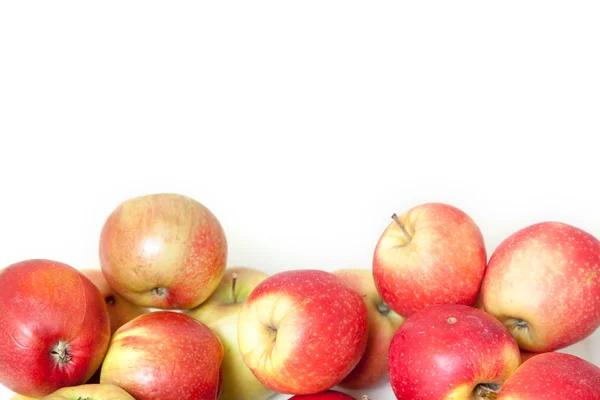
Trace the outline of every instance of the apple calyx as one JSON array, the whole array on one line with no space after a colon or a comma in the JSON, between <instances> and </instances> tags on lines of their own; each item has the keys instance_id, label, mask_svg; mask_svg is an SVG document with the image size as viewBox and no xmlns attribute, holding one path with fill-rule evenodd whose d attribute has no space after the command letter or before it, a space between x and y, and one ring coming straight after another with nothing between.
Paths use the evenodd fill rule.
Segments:
<instances>
[{"instance_id":1,"label":"apple calyx","mask_svg":"<svg viewBox=\"0 0 600 400\"><path fill-rule=\"evenodd\" d=\"M78 397L78 399L76 400L93 400L92 398L88 397Z\"/></svg>"},{"instance_id":2,"label":"apple calyx","mask_svg":"<svg viewBox=\"0 0 600 400\"><path fill-rule=\"evenodd\" d=\"M71 360L71 356L69 353L69 346L66 342L60 341L51 349L50 354L58 365L60 367L64 366Z\"/></svg>"},{"instance_id":3,"label":"apple calyx","mask_svg":"<svg viewBox=\"0 0 600 400\"><path fill-rule=\"evenodd\" d=\"M407 240L407 243L411 241L412 240L412 236L408 231L405 226L400 220L398 216L394 213L391 218L393 219L400 228L404 235L406 240Z\"/></svg>"},{"instance_id":4,"label":"apple calyx","mask_svg":"<svg viewBox=\"0 0 600 400\"><path fill-rule=\"evenodd\" d=\"M237 273L232 273L232 298L233 304L236 304L237 302L235 288L236 290L236 286L238 275Z\"/></svg>"},{"instance_id":5,"label":"apple calyx","mask_svg":"<svg viewBox=\"0 0 600 400\"><path fill-rule=\"evenodd\" d=\"M480 400L493 400L497 399L498 393L502 385L493 383L486 383L484 384L479 384L476 386L474 391L475 399Z\"/></svg>"},{"instance_id":6,"label":"apple calyx","mask_svg":"<svg viewBox=\"0 0 600 400\"><path fill-rule=\"evenodd\" d=\"M377 303L377 308L378 312L384 316L387 316L391 310L391 309L388 304L384 303L386 302L382 302L378 304Z\"/></svg>"},{"instance_id":7,"label":"apple calyx","mask_svg":"<svg viewBox=\"0 0 600 400\"><path fill-rule=\"evenodd\" d=\"M105 301L107 305L114 305L116 301L115 297L113 295L109 295L105 297Z\"/></svg>"},{"instance_id":8,"label":"apple calyx","mask_svg":"<svg viewBox=\"0 0 600 400\"><path fill-rule=\"evenodd\" d=\"M162 287L157 287L149 291L154 296L161 297L165 297L167 292L166 288Z\"/></svg>"}]
</instances>

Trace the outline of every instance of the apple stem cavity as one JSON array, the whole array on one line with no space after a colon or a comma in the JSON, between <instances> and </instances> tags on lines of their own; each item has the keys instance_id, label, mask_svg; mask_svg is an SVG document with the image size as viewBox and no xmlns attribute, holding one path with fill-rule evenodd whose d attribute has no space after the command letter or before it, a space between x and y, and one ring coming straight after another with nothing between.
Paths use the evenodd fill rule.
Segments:
<instances>
[{"instance_id":1,"label":"apple stem cavity","mask_svg":"<svg viewBox=\"0 0 600 400\"><path fill-rule=\"evenodd\" d=\"M476 386L474 393L477 400L492 400L497 399L498 393L500 391L501 385L492 383L488 383L486 384L480 384Z\"/></svg>"},{"instance_id":2,"label":"apple stem cavity","mask_svg":"<svg viewBox=\"0 0 600 400\"><path fill-rule=\"evenodd\" d=\"M65 342L59 341L52 349L50 352L51 355L59 367L63 367L71 360L71 356L69 353L69 345Z\"/></svg>"},{"instance_id":3,"label":"apple stem cavity","mask_svg":"<svg viewBox=\"0 0 600 400\"><path fill-rule=\"evenodd\" d=\"M519 330L528 328L528 323L522 319L516 318L514 320L515 325Z\"/></svg>"},{"instance_id":4,"label":"apple stem cavity","mask_svg":"<svg viewBox=\"0 0 600 400\"><path fill-rule=\"evenodd\" d=\"M389 305L384 302L380 302L382 303L377 304L377 308L378 312L384 316L387 316L391 310L389 306Z\"/></svg>"},{"instance_id":5,"label":"apple stem cavity","mask_svg":"<svg viewBox=\"0 0 600 400\"><path fill-rule=\"evenodd\" d=\"M159 287L152 289L150 292L152 295L160 297L164 297L166 294L166 288L160 287Z\"/></svg>"},{"instance_id":6,"label":"apple stem cavity","mask_svg":"<svg viewBox=\"0 0 600 400\"><path fill-rule=\"evenodd\" d=\"M232 300L235 305L237 302L235 288L236 290L236 286L238 275L237 273L233 273L232 276Z\"/></svg>"},{"instance_id":7,"label":"apple stem cavity","mask_svg":"<svg viewBox=\"0 0 600 400\"><path fill-rule=\"evenodd\" d=\"M408 239L409 243L412 239L412 237L408 231L405 226L400 220L398 216L394 213L391 218L393 219L400 228L405 236Z\"/></svg>"}]
</instances>

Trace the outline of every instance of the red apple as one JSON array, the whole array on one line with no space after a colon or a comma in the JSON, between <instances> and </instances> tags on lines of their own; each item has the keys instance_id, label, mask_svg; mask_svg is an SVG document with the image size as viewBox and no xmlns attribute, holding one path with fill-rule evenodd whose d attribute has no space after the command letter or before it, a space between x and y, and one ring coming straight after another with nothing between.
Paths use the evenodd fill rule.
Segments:
<instances>
[{"instance_id":1,"label":"red apple","mask_svg":"<svg viewBox=\"0 0 600 400\"><path fill-rule=\"evenodd\" d=\"M388 375L388 351L391 340L396 331L404 319L391 309L382 299L375 286L372 271L368 269L343 269L332 272L362 296L368 311L369 321L369 333L367 346L363 356L358 364L346 378L339 385L351 389L360 389L372 386L386 379Z\"/></svg>"},{"instance_id":2,"label":"red apple","mask_svg":"<svg viewBox=\"0 0 600 400\"><path fill-rule=\"evenodd\" d=\"M529 359L536 355L541 354L539 353L524 351L523 350L519 353L521 353L521 364L522 364Z\"/></svg>"},{"instance_id":3,"label":"red apple","mask_svg":"<svg viewBox=\"0 0 600 400\"><path fill-rule=\"evenodd\" d=\"M520 363L520 352L515 340L504 326L492 316L479 309L463 305L435 305L423 309L407 318L397 331L392 340L389 351L389 372L392 389L398 399L415 400L446 399L475 399L480 400L492 398L506 379L516 370Z\"/></svg>"},{"instance_id":4,"label":"red apple","mask_svg":"<svg viewBox=\"0 0 600 400\"><path fill-rule=\"evenodd\" d=\"M114 385L104 384L87 384L84 385L62 388L42 399L43 400L113 400L136 400L124 390Z\"/></svg>"},{"instance_id":5,"label":"red apple","mask_svg":"<svg viewBox=\"0 0 600 400\"><path fill-rule=\"evenodd\" d=\"M106 352L110 337L110 326L107 309L102 295L89 279L69 265L51 260L26 260L7 267L0 272L0 352L0 383L14 392L30 397L43 397L62 387L83 384L95 372Z\"/></svg>"},{"instance_id":6,"label":"red apple","mask_svg":"<svg viewBox=\"0 0 600 400\"><path fill-rule=\"evenodd\" d=\"M423 308L434 304L462 304L471 306L475 304L485 270L487 258L483 237L478 227L472 219L462 211L452 206L440 203L426 203L415 207L400 216L393 215L393 220L384 231L376 246L373 259L373 273L377 289L386 303L399 314L406 317Z\"/></svg>"},{"instance_id":7,"label":"red apple","mask_svg":"<svg viewBox=\"0 0 600 400\"><path fill-rule=\"evenodd\" d=\"M482 299L485 310L500 320L511 332L522 349L535 352L548 352L563 348L585 339L600 326L600 241L588 233L567 224L555 222L542 222L525 228L511 235L500 244L491 256L482 285Z\"/></svg>"},{"instance_id":8,"label":"red apple","mask_svg":"<svg viewBox=\"0 0 600 400\"><path fill-rule=\"evenodd\" d=\"M217 286L225 270L227 254L227 244L224 232L218 220L208 208L191 198L176 194L152 194L127 200L119 205L108 217L102 229L99 248L101 267L107 281L114 290L128 301L142 307L169 309L192 309L207 299Z\"/></svg>"},{"instance_id":9,"label":"red apple","mask_svg":"<svg viewBox=\"0 0 600 400\"><path fill-rule=\"evenodd\" d=\"M100 291L107 305L109 316L110 317L111 333L114 333L118 328L140 315L150 311L149 310L135 305L129 302L119 295L109 286L104 277L102 271L94 269L85 269L81 271Z\"/></svg>"},{"instance_id":10,"label":"red apple","mask_svg":"<svg viewBox=\"0 0 600 400\"><path fill-rule=\"evenodd\" d=\"M250 294L240 314L238 325L238 345L243 359L254 374L264 385L277 392L291 394L315 394L330 389L347 376L358 363L365 350L368 336L368 317L366 307L360 295L332 273L318 270L295 270L277 273L262 281Z\"/></svg>"},{"instance_id":11,"label":"red apple","mask_svg":"<svg viewBox=\"0 0 600 400\"><path fill-rule=\"evenodd\" d=\"M290 398L290 400L356 400L355 398L341 392L331 390L317 394L303 395L297 395ZM363 396L360 400L368 400L368 396Z\"/></svg>"},{"instance_id":12,"label":"red apple","mask_svg":"<svg viewBox=\"0 0 600 400\"><path fill-rule=\"evenodd\" d=\"M574 355L554 352L549 352L533 356L519 367L515 373L507 380L501 389L497 398L499 400L540 400L545 399L568 400L600 400L600 368Z\"/></svg>"},{"instance_id":13,"label":"red apple","mask_svg":"<svg viewBox=\"0 0 600 400\"><path fill-rule=\"evenodd\" d=\"M170 311L156 311L151 313L144 314L125 324L114 333L101 370L100 383L113 384L122 388L132 395L137 400L176 400L217 399L220 391L220 370L223 358L223 347L217 336L207 327L193 318L182 313Z\"/></svg>"}]
</instances>

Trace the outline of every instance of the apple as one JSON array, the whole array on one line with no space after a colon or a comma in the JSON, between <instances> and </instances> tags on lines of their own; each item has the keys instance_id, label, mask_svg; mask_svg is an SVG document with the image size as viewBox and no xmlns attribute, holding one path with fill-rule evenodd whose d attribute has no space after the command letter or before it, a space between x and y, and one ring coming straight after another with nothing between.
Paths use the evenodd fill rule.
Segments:
<instances>
[{"instance_id":1,"label":"apple","mask_svg":"<svg viewBox=\"0 0 600 400\"><path fill-rule=\"evenodd\" d=\"M19 395L18 394L8 399L11 400L39 400L36 398Z\"/></svg>"},{"instance_id":2,"label":"apple","mask_svg":"<svg viewBox=\"0 0 600 400\"><path fill-rule=\"evenodd\" d=\"M390 223L377 242L373 257L373 274L376 286L383 299L392 309L405 318L425 307L438 304L462 304L471 306L475 304L485 270L487 257L483 236L473 219L456 207L441 203L426 203L414 207L400 216L394 214Z\"/></svg>"},{"instance_id":3,"label":"apple","mask_svg":"<svg viewBox=\"0 0 600 400\"><path fill-rule=\"evenodd\" d=\"M223 347L218 337L207 327L184 313L172 311L156 311L151 313L144 314L125 324L114 333L100 373L100 383L116 385L124 389L137 400L174 400L217 399L220 391L220 369L223 358Z\"/></svg>"},{"instance_id":4,"label":"apple","mask_svg":"<svg viewBox=\"0 0 600 400\"><path fill-rule=\"evenodd\" d=\"M265 279L252 292L243 306L238 323L238 345L243 359L255 376L266 386L276 392L290 394L313 394L331 389L350 373L358 363L365 350L368 337L368 316L366 307L360 295L332 273L319 270L304 269L280 272Z\"/></svg>"},{"instance_id":5,"label":"apple","mask_svg":"<svg viewBox=\"0 0 600 400\"><path fill-rule=\"evenodd\" d=\"M504 326L492 316L481 310L468 306L456 304L429 306L408 317L393 336L389 351L389 373L392 389L398 399L422 400L437 399L475 399L480 400L494 398L503 382L514 373L520 364L520 353L516 341Z\"/></svg>"},{"instance_id":6,"label":"apple","mask_svg":"<svg viewBox=\"0 0 600 400\"><path fill-rule=\"evenodd\" d=\"M70 387L65 387L60 389L48 396L43 398L42 400L136 400L124 390L114 385L106 384L87 384L83 385Z\"/></svg>"},{"instance_id":7,"label":"apple","mask_svg":"<svg viewBox=\"0 0 600 400\"><path fill-rule=\"evenodd\" d=\"M179 194L159 193L132 198L121 203L109 216L102 227L99 250L101 268L108 283L116 292L128 301L138 306L162 309L191 309L205 301L216 288L225 270L227 255L227 242L222 226L210 210L194 199Z\"/></svg>"},{"instance_id":8,"label":"apple","mask_svg":"<svg viewBox=\"0 0 600 400\"><path fill-rule=\"evenodd\" d=\"M539 354L541 353L530 352L521 350L521 364L522 364L529 359L534 356Z\"/></svg>"},{"instance_id":9,"label":"apple","mask_svg":"<svg viewBox=\"0 0 600 400\"><path fill-rule=\"evenodd\" d=\"M260 382L246 365L239 351L238 344L238 319L244 303L250 294L258 284L269 276L264 273L253 268L236 267L226 269L225 274L215 292L203 303L198 307L187 312L187 314L208 326L218 335L224 347L224 356L222 366L223 384L220 400L263 400L271 397L274 393Z\"/></svg>"},{"instance_id":10,"label":"apple","mask_svg":"<svg viewBox=\"0 0 600 400\"><path fill-rule=\"evenodd\" d=\"M0 351L0 384L16 393L30 397L43 397L62 387L82 384L91 377L102 361L110 341L110 324L107 308L100 292L88 278L69 265L52 260L32 259L13 264L0 271Z\"/></svg>"},{"instance_id":11,"label":"apple","mask_svg":"<svg viewBox=\"0 0 600 400\"><path fill-rule=\"evenodd\" d=\"M367 308L369 320L369 332L367 346L363 356L358 364L346 378L339 385L351 389L360 389L372 386L386 379L388 375L388 349L393 336L404 319L391 309L382 299L375 286L372 271L368 269L341 269L332 272L361 295Z\"/></svg>"},{"instance_id":12,"label":"apple","mask_svg":"<svg viewBox=\"0 0 600 400\"><path fill-rule=\"evenodd\" d=\"M541 222L522 229L509 236L497 247L490 258L481 289L484 309L502 322L515 337L521 349L534 352L548 352L563 348L585 339L600 326L600 242L590 234L578 228L559 222Z\"/></svg>"},{"instance_id":13,"label":"apple","mask_svg":"<svg viewBox=\"0 0 600 400\"><path fill-rule=\"evenodd\" d=\"M101 270L93 269L85 269L80 271L100 290L107 305L110 320L111 334L123 325L138 316L150 311L150 310L137 306L129 302L115 292L107 283Z\"/></svg>"},{"instance_id":14,"label":"apple","mask_svg":"<svg viewBox=\"0 0 600 400\"><path fill-rule=\"evenodd\" d=\"M600 368L576 356L564 353L550 352L535 355L521 365L513 375L503 385L498 395L497 400L536 400L549 399L572 400L595 400L600 399Z\"/></svg>"},{"instance_id":15,"label":"apple","mask_svg":"<svg viewBox=\"0 0 600 400\"><path fill-rule=\"evenodd\" d=\"M297 395L290 398L290 400L356 400L356 399L348 395L341 392L332 390L329 390L324 392L316 394L302 395ZM360 400L368 400L368 396L362 396Z\"/></svg>"}]
</instances>

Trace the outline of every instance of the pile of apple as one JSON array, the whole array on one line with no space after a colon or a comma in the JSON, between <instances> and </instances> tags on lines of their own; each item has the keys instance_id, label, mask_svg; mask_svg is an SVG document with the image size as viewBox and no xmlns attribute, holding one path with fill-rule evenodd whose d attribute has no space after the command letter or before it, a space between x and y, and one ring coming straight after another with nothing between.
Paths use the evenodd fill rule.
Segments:
<instances>
[{"instance_id":1,"label":"pile of apple","mask_svg":"<svg viewBox=\"0 0 600 400\"><path fill-rule=\"evenodd\" d=\"M388 380L397 399L538 399L583 400L600 399L600 367L559 350L589 337L600 325L600 241L581 229L560 222L542 222L522 229L503 240L488 260L481 230L467 214L451 205L436 203L418 205L399 216L395 215L377 242L372 268L328 271L312 269L283 271L272 275L247 267L226 268L228 246L223 228L211 211L194 199L179 194L152 194L123 201L108 217L101 231L99 247L100 269L77 269L58 261L37 259L21 261L0 270L0 383L24 398L52 400L163 400L266 399L277 393L293 395L295 400L353 399L336 387L363 392Z\"/></svg>"}]
</instances>

